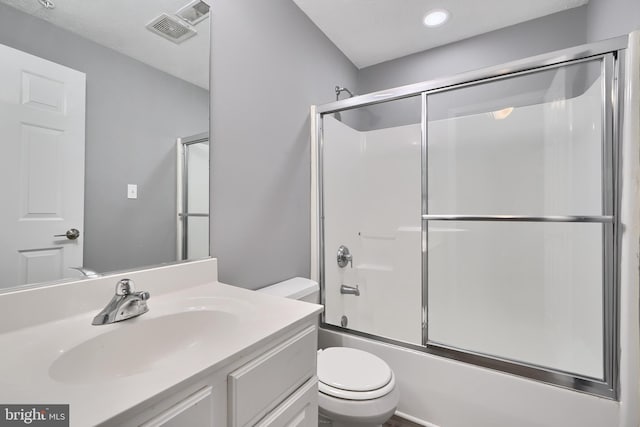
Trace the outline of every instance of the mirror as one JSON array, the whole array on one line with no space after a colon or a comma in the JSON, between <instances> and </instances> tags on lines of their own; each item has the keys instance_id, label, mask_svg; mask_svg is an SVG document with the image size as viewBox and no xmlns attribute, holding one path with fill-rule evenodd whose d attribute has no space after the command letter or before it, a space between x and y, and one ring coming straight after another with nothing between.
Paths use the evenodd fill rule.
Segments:
<instances>
[{"instance_id":1,"label":"mirror","mask_svg":"<svg viewBox=\"0 0 640 427\"><path fill-rule=\"evenodd\" d=\"M0 223L4 231L0 244L0 291L18 286L142 267L208 256L208 198L209 62L210 24L208 4L200 0L139 0L134 3L121 0L27 0L0 0L0 139L4 153L0 158L0 191L4 200Z\"/></svg>"}]
</instances>

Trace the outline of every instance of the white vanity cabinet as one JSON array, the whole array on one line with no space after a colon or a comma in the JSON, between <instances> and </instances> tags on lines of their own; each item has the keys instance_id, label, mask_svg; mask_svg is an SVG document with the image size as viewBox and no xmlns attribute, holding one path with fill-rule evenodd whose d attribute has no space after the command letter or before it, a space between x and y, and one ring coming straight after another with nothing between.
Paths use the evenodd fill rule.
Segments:
<instances>
[{"instance_id":1,"label":"white vanity cabinet","mask_svg":"<svg viewBox=\"0 0 640 427\"><path fill-rule=\"evenodd\" d=\"M28 402L64 403L69 405L70 427L213 427L276 426L315 426L317 409L316 378L317 320L323 306L273 296L217 282L217 259L208 259L104 276L52 286L24 289L0 295L0 310L11 322L0 327L0 344L3 362L0 366L0 403L21 405ZM154 296L148 313L122 322L99 326L92 325L95 314L113 297L114 285L126 277ZM24 306L46 307L24 316ZM65 301L69 304L51 304L50 301Z\"/></svg>"},{"instance_id":2,"label":"white vanity cabinet","mask_svg":"<svg viewBox=\"0 0 640 427\"><path fill-rule=\"evenodd\" d=\"M253 426L266 416L270 419L274 414L277 419L284 420L289 412L288 408L297 406L297 401L289 401L289 396L304 400L309 398L303 391L310 388L309 383L316 387L316 362L317 330L315 326L310 326L281 343L270 350L234 371L228 376L229 422L229 427ZM291 425L273 422L262 425ZM300 397L296 391L302 391ZM295 413L291 415L295 419Z\"/></svg>"},{"instance_id":3,"label":"white vanity cabinet","mask_svg":"<svg viewBox=\"0 0 640 427\"><path fill-rule=\"evenodd\" d=\"M134 408L106 422L102 426L181 427L243 427L247 426L276 427L316 427L318 417L316 363L317 341L317 326L312 318L306 325L300 326L238 359L198 380L190 382L171 393L159 396L156 402L141 408Z\"/></svg>"},{"instance_id":4,"label":"white vanity cabinet","mask_svg":"<svg viewBox=\"0 0 640 427\"><path fill-rule=\"evenodd\" d=\"M187 398L180 401L166 410L163 411L141 425L141 427L183 427L187 426L191 427L210 426L214 424L213 395L212 396L213 387L207 386Z\"/></svg>"},{"instance_id":5,"label":"white vanity cabinet","mask_svg":"<svg viewBox=\"0 0 640 427\"><path fill-rule=\"evenodd\" d=\"M318 392L317 379L315 376L306 383L274 410L256 424L257 427L314 427L318 425Z\"/></svg>"}]
</instances>

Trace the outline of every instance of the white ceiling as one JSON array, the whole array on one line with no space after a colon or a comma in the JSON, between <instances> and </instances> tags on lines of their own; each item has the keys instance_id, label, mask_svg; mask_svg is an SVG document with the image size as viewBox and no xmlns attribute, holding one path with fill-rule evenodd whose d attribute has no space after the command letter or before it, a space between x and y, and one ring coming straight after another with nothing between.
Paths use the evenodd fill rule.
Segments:
<instances>
[{"instance_id":1,"label":"white ceiling","mask_svg":"<svg viewBox=\"0 0 640 427\"><path fill-rule=\"evenodd\" d=\"M293 0L345 55L359 68L365 67L553 13L586 4L588 0L350 0ZM80 35L203 88L209 88L209 18L197 25L198 35L177 45L152 33L145 28L146 24L162 12L173 13L191 0L55 0L56 9L46 10L35 0L0 0L4 3ZM437 29L422 26L422 19L426 12L437 8L447 8L451 13L451 20Z\"/></svg>"},{"instance_id":2,"label":"white ceiling","mask_svg":"<svg viewBox=\"0 0 640 427\"><path fill-rule=\"evenodd\" d=\"M209 85L209 18L196 25L197 35L178 45L147 30L145 26L154 18L164 12L172 14L191 1L189 0L54 0L57 8L50 10L45 9L35 0L0 0L1 2L43 19L93 41L131 57L174 76L207 89Z\"/></svg>"},{"instance_id":3,"label":"white ceiling","mask_svg":"<svg viewBox=\"0 0 640 427\"><path fill-rule=\"evenodd\" d=\"M586 4L589 0L324 0L293 0L300 8L358 68L362 68L467 38L554 13ZM422 23L422 19L428 11L440 8L447 9L451 15L448 23L436 28L427 28Z\"/></svg>"}]
</instances>

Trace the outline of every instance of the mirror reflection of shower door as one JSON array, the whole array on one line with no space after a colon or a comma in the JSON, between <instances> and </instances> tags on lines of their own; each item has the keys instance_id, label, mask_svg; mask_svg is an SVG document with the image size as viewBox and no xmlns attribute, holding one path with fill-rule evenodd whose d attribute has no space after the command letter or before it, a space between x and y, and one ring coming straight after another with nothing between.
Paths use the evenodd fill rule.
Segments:
<instances>
[{"instance_id":1,"label":"mirror reflection of shower door","mask_svg":"<svg viewBox=\"0 0 640 427\"><path fill-rule=\"evenodd\" d=\"M421 101L419 96L379 105L341 112L339 121L333 114L323 116L323 234L325 322L337 326L345 326L349 329L419 345L422 341L421 226ZM338 249L342 246L348 247L352 262L338 262ZM358 286L358 293L349 290Z\"/></svg>"},{"instance_id":2,"label":"mirror reflection of shower door","mask_svg":"<svg viewBox=\"0 0 640 427\"><path fill-rule=\"evenodd\" d=\"M178 138L178 187L177 246L178 260L203 258L209 256L209 139L208 132L184 138Z\"/></svg>"}]
</instances>

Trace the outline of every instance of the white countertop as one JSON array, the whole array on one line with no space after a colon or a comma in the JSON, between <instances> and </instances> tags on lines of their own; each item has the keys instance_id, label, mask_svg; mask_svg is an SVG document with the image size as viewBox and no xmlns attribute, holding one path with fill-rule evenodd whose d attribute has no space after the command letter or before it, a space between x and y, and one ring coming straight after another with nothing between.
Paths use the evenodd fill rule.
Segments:
<instances>
[{"instance_id":1,"label":"white countertop","mask_svg":"<svg viewBox=\"0 0 640 427\"><path fill-rule=\"evenodd\" d=\"M4 404L70 404L71 426L87 426L99 424L153 397L159 393L183 381L206 371L212 372L248 354L284 329L293 328L321 312L321 306L267 295L215 282L211 282L153 296L148 302L150 311L139 317L109 325L94 326L90 323L102 306L80 314L18 329L0 334L1 361L0 366L0 402ZM122 328L136 328L143 331L121 348L114 360L106 360L98 347L96 352L78 351L82 345L100 335L114 332ZM142 324L172 313L208 310L218 313L217 317L198 319L198 332L182 323L169 321L156 322L163 327L149 334L147 326L153 323ZM68 363L60 363L60 358L73 351L83 356L70 373ZM122 372L103 376L99 373L101 364L112 362L123 368ZM176 348L167 348L155 333L167 338L166 342L178 338L179 344ZM104 353L111 354L113 349L109 347ZM127 371L129 364L137 368ZM138 284L138 291L145 287Z\"/></svg>"}]
</instances>

